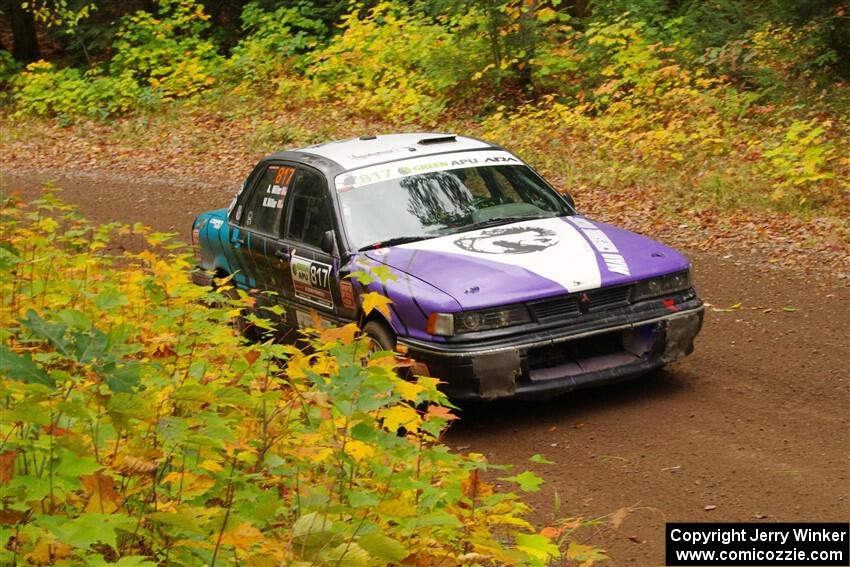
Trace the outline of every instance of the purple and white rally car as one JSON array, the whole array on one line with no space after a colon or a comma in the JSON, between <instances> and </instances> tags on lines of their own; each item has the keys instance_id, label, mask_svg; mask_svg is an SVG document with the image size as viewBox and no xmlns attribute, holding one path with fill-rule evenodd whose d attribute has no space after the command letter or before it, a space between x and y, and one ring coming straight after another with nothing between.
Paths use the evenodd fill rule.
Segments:
<instances>
[{"instance_id":1,"label":"purple and white rally car","mask_svg":"<svg viewBox=\"0 0 850 567\"><path fill-rule=\"evenodd\" d=\"M274 292L257 294L257 308L283 306L279 322L284 333L300 327L314 327L316 315L327 323L361 322L366 333L383 349L400 351L446 382L445 390L452 398L547 397L581 387L636 377L691 353L705 310L692 285L690 262L678 252L645 237L579 215L570 196L557 191L515 155L489 142L453 135L421 133L369 136L272 154L260 161L228 208L203 213L194 221L193 236L201 269L194 272L195 283L210 285L214 277L232 276L238 288ZM375 291L391 299L389 318L373 309L364 320L359 296ZM382 276L371 281L347 275L372 271Z\"/></svg>"}]
</instances>

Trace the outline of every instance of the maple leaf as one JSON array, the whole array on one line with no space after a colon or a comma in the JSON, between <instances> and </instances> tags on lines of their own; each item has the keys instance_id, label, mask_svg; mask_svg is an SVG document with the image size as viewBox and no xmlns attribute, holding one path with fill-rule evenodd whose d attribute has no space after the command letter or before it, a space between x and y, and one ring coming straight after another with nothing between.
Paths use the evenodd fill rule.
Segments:
<instances>
[{"instance_id":1,"label":"maple leaf","mask_svg":"<svg viewBox=\"0 0 850 567\"><path fill-rule=\"evenodd\" d=\"M344 452L350 456L356 461L360 461L365 458L374 455L375 449L368 444L357 440L349 440L345 445Z\"/></svg>"},{"instance_id":2,"label":"maple leaf","mask_svg":"<svg viewBox=\"0 0 850 567\"><path fill-rule=\"evenodd\" d=\"M340 327L331 327L322 331L319 336L320 341L327 343L330 343L338 341L345 345L351 344L353 342L358 330L357 326L353 322Z\"/></svg>"},{"instance_id":3,"label":"maple leaf","mask_svg":"<svg viewBox=\"0 0 850 567\"><path fill-rule=\"evenodd\" d=\"M461 488L463 495L472 500L480 499L481 498L492 495L494 491L492 486L484 482L480 478L480 474L478 470L474 469L467 478L461 482Z\"/></svg>"},{"instance_id":4,"label":"maple leaf","mask_svg":"<svg viewBox=\"0 0 850 567\"><path fill-rule=\"evenodd\" d=\"M369 292L361 295L362 306L365 314L367 315L374 309L376 309L388 318L391 317L389 306L392 301L391 299L381 294L373 292Z\"/></svg>"},{"instance_id":5,"label":"maple leaf","mask_svg":"<svg viewBox=\"0 0 850 567\"><path fill-rule=\"evenodd\" d=\"M259 350L249 350L244 353L244 357L249 365L253 365L255 361L259 358L260 354Z\"/></svg>"},{"instance_id":6,"label":"maple leaf","mask_svg":"<svg viewBox=\"0 0 850 567\"><path fill-rule=\"evenodd\" d=\"M11 481L14 475L14 464L17 452L13 450L0 453L0 485L5 484Z\"/></svg>"},{"instance_id":7,"label":"maple leaf","mask_svg":"<svg viewBox=\"0 0 850 567\"><path fill-rule=\"evenodd\" d=\"M247 551L256 543L264 539L264 537L261 531L249 523L245 522L238 525L224 534L221 539L221 543L227 545L232 545L237 549L243 551Z\"/></svg>"},{"instance_id":8,"label":"maple leaf","mask_svg":"<svg viewBox=\"0 0 850 567\"><path fill-rule=\"evenodd\" d=\"M89 494L89 500L86 506L86 512L95 513L109 514L116 511L120 507L122 500L121 496L116 492L114 479L101 471L91 475L84 475L80 476L80 481L86 489Z\"/></svg>"},{"instance_id":9,"label":"maple leaf","mask_svg":"<svg viewBox=\"0 0 850 567\"><path fill-rule=\"evenodd\" d=\"M444 406L434 405L430 405L427 410L426 415L427 418L438 418L448 420L454 420L459 419L458 416L454 415L449 408Z\"/></svg>"},{"instance_id":10,"label":"maple leaf","mask_svg":"<svg viewBox=\"0 0 850 567\"><path fill-rule=\"evenodd\" d=\"M409 431L413 431L417 430L421 419L416 410L410 407L402 405L396 405L388 408L382 412L383 422L384 427L389 431L394 432L403 427Z\"/></svg>"}]
</instances>

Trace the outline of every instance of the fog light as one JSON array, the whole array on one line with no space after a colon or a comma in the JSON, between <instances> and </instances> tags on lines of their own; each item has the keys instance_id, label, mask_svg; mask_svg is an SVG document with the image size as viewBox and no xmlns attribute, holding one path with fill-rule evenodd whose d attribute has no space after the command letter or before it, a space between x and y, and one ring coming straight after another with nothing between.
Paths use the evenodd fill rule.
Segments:
<instances>
[{"instance_id":1,"label":"fog light","mask_svg":"<svg viewBox=\"0 0 850 567\"><path fill-rule=\"evenodd\" d=\"M470 331L478 330L481 325L481 317L478 313L472 312L467 312L462 315L462 323L464 328Z\"/></svg>"}]
</instances>

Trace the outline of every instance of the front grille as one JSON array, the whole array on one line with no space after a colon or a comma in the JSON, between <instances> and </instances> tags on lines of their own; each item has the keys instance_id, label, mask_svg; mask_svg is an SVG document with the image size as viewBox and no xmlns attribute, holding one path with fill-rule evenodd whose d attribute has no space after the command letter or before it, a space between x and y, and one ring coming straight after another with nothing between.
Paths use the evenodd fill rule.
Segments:
<instances>
[{"instance_id":1,"label":"front grille","mask_svg":"<svg viewBox=\"0 0 850 567\"><path fill-rule=\"evenodd\" d=\"M593 291L588 293L590 301L589 306L590 311L610 309L617 307L624 306L629 304L630 290L630 286L619 286L621 287L605 288Z\"/></svg>"},{"instance_id":2,"label":"front grille","mask_svg":"<svg viewBox=\"0 0 850 567\"><path fill-rule=\"evenodd\" d=\"M581 315L580 301L585 292L588 298L587 312L598 312L629 305L631 286L616 286L618 287L605 288L551 298L528 303L528 306L533 317L540 322L546 322Z\"/></svg>"}]
</instances>

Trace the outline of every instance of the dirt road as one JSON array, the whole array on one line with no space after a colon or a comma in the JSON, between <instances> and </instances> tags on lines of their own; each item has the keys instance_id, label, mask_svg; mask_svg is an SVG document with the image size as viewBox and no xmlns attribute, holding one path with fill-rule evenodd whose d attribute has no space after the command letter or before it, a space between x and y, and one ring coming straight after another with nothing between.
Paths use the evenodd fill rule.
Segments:
<instances>
[{"instance_id":1,"label":"dirt road","mask_svg":"<svg viewBox=\"0 0 850 567\"><path fill-rule=\"evenodd\" d=\"M491 461L531 468L548 479L542 490L529 498L536 508L534 518L541 524L565 516L604 517L597 527L580 536L609 550L614 566L663 565L663 530L665 521L847 521L850 516L850 437L850 392L850 291L838 280L770 267L764 257L743 253L722 258L704 253L692 254L699 291L710 306L694 355L646 378L617 386L578 393L544 403L503 402L465 407L461 419L449 432L447 442L456 449L484 453ZM198 211L228 204L233 188L211 187L196 183L140 183L135 179L78 175L58 180L66 199L95 221L143 222L159 230L175 230L188 241L191 220ZM48 175L6 175L0 177L0 191L18 190L30 198ZM630 510L617 528L612 527L609 515L623 508ZM527 459L538 452L556 463L552 465L528 464Z\"/></svg>"}]
</instances>

